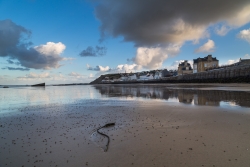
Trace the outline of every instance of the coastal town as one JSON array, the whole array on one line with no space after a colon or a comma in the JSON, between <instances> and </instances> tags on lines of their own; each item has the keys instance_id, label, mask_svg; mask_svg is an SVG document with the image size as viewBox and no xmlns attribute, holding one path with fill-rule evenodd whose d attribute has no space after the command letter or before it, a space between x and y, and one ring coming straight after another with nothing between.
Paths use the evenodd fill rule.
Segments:
<instances>
[{"instance_id":1,"label":"coastal town","mask_svg":"<svg viewBox=\"0 0 250 167\"><path fill-rule=\"evenodd\" d=\"M237 62L229 65L219 65L219 60L211 55L205 56L207 57L201 58L193 59L193 63L192 65L186 60L182 62L178 65L178 69L174 70L162 69L160 69L148 71L137 72L133 73L134 72L126 73L127 72L116 74L109 74L103 75L98 78L98 83L112 83L131 82L144 82L166 80L171 80L181 78L194 77L198 78L195 76L205 75L209 73L217 73L217 76L212 76L215 78L230 78L240 76L249 76L250 74L249 70L250 68L250 59L241 59ZM241 74L237 74L237 69L239 72L239 69L245 69L241 70ZM227 73L229 74L224 74L224 76L219 74L222 73ZM201 77L206 80L206 77ZM244 75L242 74L243 72L244 71ZM94 83L97 83L97 82L94 81ZM230 73L229 71L231 71L231 75Z\"/></svg>"}]
</instances>

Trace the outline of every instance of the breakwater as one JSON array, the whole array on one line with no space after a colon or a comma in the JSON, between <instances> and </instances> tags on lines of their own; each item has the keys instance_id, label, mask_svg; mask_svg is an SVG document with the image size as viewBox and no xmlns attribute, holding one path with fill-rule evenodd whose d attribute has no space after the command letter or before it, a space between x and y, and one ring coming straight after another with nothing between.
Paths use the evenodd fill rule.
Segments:
<instances>
[{"instance_id":1,"label":"breakwater","mask_svg":"<svg viewBox=\"0 0 250 167\"><path fill-rule=\"evenodd\" d=\"M234 66L216 69L211 70L203 72L195 73L191 74L183 75L168 77L164 77L160 79L146 80L142 80L138 81L138 80L125 81L121 81L105 82L108 84L123 84L144 83L250 83L250 65L242 65L240 66ZM106 75L102 75L90 84L106 84L102 82L101 81L103 77L104 79ZM107 76L110 75L109 73Z\"/></svg>"}]
</instances>

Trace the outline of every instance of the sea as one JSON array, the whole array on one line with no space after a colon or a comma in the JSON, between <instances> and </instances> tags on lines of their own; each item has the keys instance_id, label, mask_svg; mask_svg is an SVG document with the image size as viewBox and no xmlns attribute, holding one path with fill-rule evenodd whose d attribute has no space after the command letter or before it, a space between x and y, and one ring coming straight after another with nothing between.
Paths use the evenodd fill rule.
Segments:
<instances>
[{"instance_id":1,"label":"sea","mask_svg":"<svg viewBox=\"0 0 250 167\"><path fill-rule=\"evenodd\" d=\"M72 104L86 101L90 102L101 101L146 101L160 101L166 103L178 105L207 106L213 106L226 108L230 108L236 111L243 110L250 111L250 89L250 85L243 86L244 88L228 85L192 85L158 84L148 85L144 84L140 84L128 85L130 84L118 85L104 84L102 85L83 85L61 86L56 86L34 87L18 85L8 85L9 88L0 87L0 113L13 112L19 110L17 109L33 106L59 104Z\"/></svg>"}]
</instances>

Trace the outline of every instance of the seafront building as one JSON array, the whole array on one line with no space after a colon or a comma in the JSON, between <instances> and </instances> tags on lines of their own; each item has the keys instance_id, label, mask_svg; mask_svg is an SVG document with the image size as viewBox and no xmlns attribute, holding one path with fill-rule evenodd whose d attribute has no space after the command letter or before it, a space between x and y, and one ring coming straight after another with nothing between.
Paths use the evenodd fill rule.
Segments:
<instances>
[{"instance_id":1,"label":"seafront building","mask_svg":"<svg viewBox=\"0 0 250 167\"><path fill-rule=\"evenodd\" d=\"M239 62L238 62L233 65L249 65L250 63L250 59L242 59L240 58Z\"/></svg>"},{"instance_id":2,"label":"seafront building","mask_svg":"<svg viewBox=\"0 0 250 167\"><path fill-rule=\"evenodd\" d=\"M212 55L209 55L203 58L200 58L200 57L196 59L193 59L193 73L201 72L206 71L209 69L218 67L219 65L219 60L216 59L216 57L212 57Z\"/></svg>"},{"instance_id":3,"label":"seafront building","mask_svg":"<svg viewBox=\"0 0 250 167\"><path fill-rule=\"evenodd\" d=\"M178 75L192 74L193 72L193 70L190 64L190 62L189 64L187 60L185 60L185 61L179 64L178 69Z\"/></svg>"},{"instance_id":4,"label":"seafront building","mask_svg":"<svg viewBox=\"0 0 250 167\"><path fill-rule=\"evenodd\" d=\"M158 70L145 71L134 73L124 73L110 74L104 75L100 78L100 82L104 83L119 82L142 81L165 80L176 78L175 76L179 76L179 78L203 78L203 79L209 76L211 78L218 78L235 77L242 73L239 75L242 76L249 72L248 71L243 69L247 69L250 65L250 59L240 59L239 62L229 65L227 65L219 66L219 60L216 59L216 57L212 57L212 55L208 55L207 57L201 58L193 59L193 70L190 63L186 60L184 62L180 63L178 67L178 72L177 70L173 70L161 69L163 70L156 69ZM187 74L193 74L191 75L185 75ZM242 68L241 72L239 72L239 71Z\"/></svg>"}]
</instances>

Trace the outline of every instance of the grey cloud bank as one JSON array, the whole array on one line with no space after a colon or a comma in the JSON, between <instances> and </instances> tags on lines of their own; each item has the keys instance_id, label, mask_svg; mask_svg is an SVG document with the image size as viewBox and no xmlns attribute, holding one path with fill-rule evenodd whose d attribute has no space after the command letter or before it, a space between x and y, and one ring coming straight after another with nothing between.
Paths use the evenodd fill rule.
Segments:
<instances>
[{"instance_id":1,"label":"grey cloud bank","mask_svg":"<svg viewBox=\"0 0 250 167\"><path fill-rule=\"evenodd\" d=\"M100 30L103 38L110 35L114 37L123 36L125 41L134 42L136 46L153 47L164 44L177 43L181 43L190 40L197 40L207 35L206 29L209 25L220 22L224 22L226 25L233 26L241 26L249 22L250 18L248 17L250 6L250 0L237 0L239 1L231 0L226 1L224 0L211 1L203 0L190 0L186 1L180 0L121 0L107 0L103 1L99 0L92 0L95 2L99 2L95 9L95 14L101 23Z\"/></svg>"},{"instance_id":2,"label":"grey cloud bank","mask_svg":"<svg viewBox=\"0 0 250 167\"><path fill-rule=\"evenodd\" d=\"M41 69L46 69L57 68L62 66L58 63L64 59L60 55L65 48L65 46L61 43L55 43L49 42L45 45L35 46L37 47L31 47L32 43L27 40L30 36L32 32L21 26L16 24L10 20L0 20L0 57L8 57L13 60L8 61L11 65L14 60L18 60L21 66L28 68Z\"/></svg>"},{"instance_id":3,"label":"grey cloud bank","mask_svg":"<svg viewBox=\"0 0 250 167\"><path fill-rule=\"evenodd\" d=\"M100 46L96 46L95 48L91 46L89 46L79 54L81 57L95 57L102 56L106 55L107 51L107 48L103 46L104 47Z\"/></svg>"},{"instance_id":4,"label":"grey cloud bank","mask_svg":"<svg viewBox=\"0 0 250 167\"><path fill-rule=\"evenodd\" d=\"M31 69L27 68L23 68L17 67L19 68L10 67L6 67L1 69L15 70L24 71L29 71Z\"/></svg>"},{"instance_id":5,"label":"grey cloud bank","mask_svg":"<svg viewBox=\"0 0 250 167\"><path fill-rule=\"evenodd\" d=\"M186 41L193 41L194 45L198 43L200 39L209 38L210 36L210 32L214 32L221 36L225 35L232 29L240 27L250 22L250 0L227 0L229 1L221 0L214 1L202 0L118 0L92 0L95 4L95 13L96 17L100 22L101 41L109 37L122 37L125 42L133 42L137 50L136 54L133 59L134 63L148 69L161 68L164 61L171 57L175 56L179 53L181 48ZM210 41L210 45L204 48L198 49L203 51L210 52L214 47Z\"/></svg>"}]
</instances>

